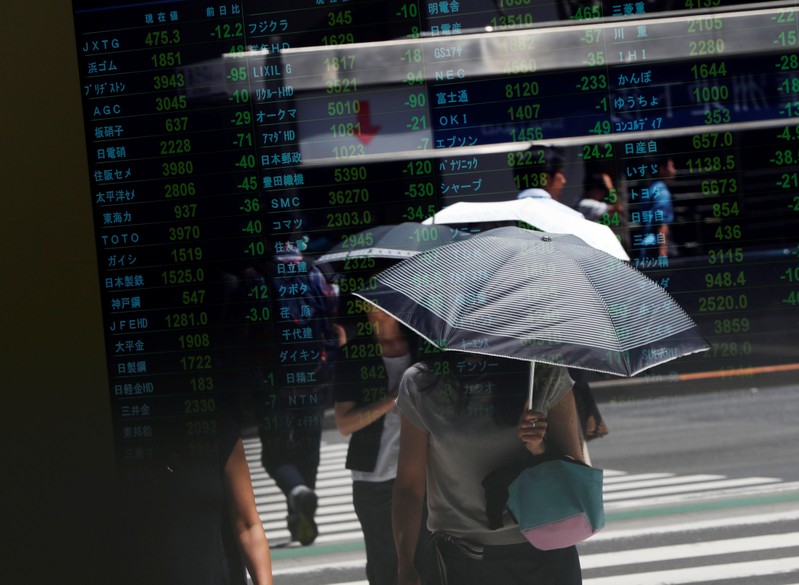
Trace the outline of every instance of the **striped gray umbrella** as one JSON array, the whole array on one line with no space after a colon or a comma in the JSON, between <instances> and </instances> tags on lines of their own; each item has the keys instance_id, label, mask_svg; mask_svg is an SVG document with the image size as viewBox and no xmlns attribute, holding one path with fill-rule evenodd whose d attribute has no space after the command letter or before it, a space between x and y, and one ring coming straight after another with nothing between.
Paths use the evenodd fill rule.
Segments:
<instances>
[{"instance_id":1,"label":"striped gray umbrella","mask_svg":"<svg viewBox=\"0 0 799 585\"><path fill-rule=\"evenodd\" d=\"M469 239L430 250L395 265L377 275L375 287L355 294L385 311L441 349L492 355L571 367L630 377L648 368L708 348L695 323L662 287L624 262L590 246L576 237L504 226L475 235Z\"/></svg>"}]
</instances>

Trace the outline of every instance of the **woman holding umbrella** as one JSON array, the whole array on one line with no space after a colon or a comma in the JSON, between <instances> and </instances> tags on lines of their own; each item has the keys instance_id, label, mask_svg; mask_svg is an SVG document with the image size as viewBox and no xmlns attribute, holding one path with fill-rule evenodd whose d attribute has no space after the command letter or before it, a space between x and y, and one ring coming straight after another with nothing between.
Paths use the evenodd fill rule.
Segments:
<instances>
[{"instance_id":1,"label":"woman holding umbrella","mask_svg":"<svg viewBox=\"0 0 799 585\"><path fill-rule=\"evenodd\" d=\"M446 245L402 262L377 275L374 288L354 293L409 327L439 349L467 357L443 359L413 366L403 375L397 404L402 414L399 458L393 503L393 527L398 553L401 585L419 583L410 561L416 540L425 484L428 498L428 528L437 535L438 551L449 583L568 585L581 583L579 560L573 545L542 552L526 542L514 520L507 513L496 530L482 484L499 469L519 464L526 454L566 457L583 463L569 367L628 376L685 355L707 350L708 346L692 319L663 289L630 266L571 235L546 233L507 227L479 233L465 241ZM538 402L528 397L531 387ZM525 399L531 403L530 411L525 411Z\"/></svg>"},{"instance_id":2,"label":"woman holding umbrella","mask_svg":"<svg viewBox=\"0 0 799 585\"><path fill-rule=\"evenodd\" d=\"M582 462L574 400L571 391L572 382L565 368L539 365L535 374L535 388L540 400L536 411L525 410L526 391L529 386L529 364L521 361L463 354L414 365L403 378L397 403L402 414L399 462L393 500L393 525L398 554L400 585L414 585L420 582L412 562L418 534L426 485L428 504L428 527L434 534L443 582L453 585L485 584L491 582L504 584L569 585L582 583L579 561L575 547L548 551L537 550L523 537L514 519L505 511L500 528L492 530L482 480L499 466L516 464L528 455L567 456Z\"/></svg>"}]
</instances>

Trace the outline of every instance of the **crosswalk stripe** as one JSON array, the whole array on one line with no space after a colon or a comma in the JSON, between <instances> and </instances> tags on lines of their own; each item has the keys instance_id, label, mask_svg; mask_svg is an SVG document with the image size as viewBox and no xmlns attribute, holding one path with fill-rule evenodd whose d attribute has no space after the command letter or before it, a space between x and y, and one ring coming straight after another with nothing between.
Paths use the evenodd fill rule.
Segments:
<instances>
[{"instance_id":1,"label":"crosswalk stripe","mask_svg":"<svg viewBox=\"0 0 799 585\"><path fill-rule=\"evenodd\" d=\"M696 567L648 572L584 579L582 585L682 585L745 577L749 578L783 574L799 570L799 558L785 558L756 561L719 564ZM628 551L633 556L636 551Z\"/></svg>"},{"instance_id":2,"label":"crosswalk stripe","mask_svg":"<svg viewBox=\"0 0 799 585\"><path fill-rule=\"evenodd\" d=\"M631 475L621 472L613 474L609 473L609 470L605 470L604 475L604 482L605 486L632 483L638 481L645 481L655 479L661 479L675 477L675 474L669 473L652 473Z\"/></svg>"},{"instance_id":3,"label":"crosswalk stripe","mask_svg":"<svg viewBox=\"0 0 799 585\"><path fill-rule=\"evenodd\" d=\"M584 570L591 569L687 558L694 558L717 555L763 550L775 550L799 546L799 531L786 534L766 535L666 546L606 553L596 553L581 557L581 564Z\"/></svg>"},{"instance_id":4,"label":"crosswalk stripe","mask_svg":"<svg viewBox=\"0 0 799 585\"><path fill-rule=\"evenodd\" d=\"M605 502L611 502L623 499L638 499L670 494L700 491L710 491L724 488L745 486L779 482L780 480L775 478L771 478L749 477L751 478L733 479L728 479L709 481L701 481L692 483L685 485L668 485L664 487L660 487L632 490L621 493L612 493L605 495Z\"/></svg>"},{"instance_id":5,"label":"crosswalk stripe","mask_svg":"<svg viewBox=\"0 0 799 585\"><path fill-rule=\"evenodd\" d=\"M744 527L758 525L766 525L778 522L789 522L799 520L799 510L788 512L784 511L771 513L751 514L740 516L731 516L707 520L675 523L666 525L650 525L642 527L629 529L620 529L609 527L591 537L588 542L593 543L601 541L639 538L647 536L654 536L728 528L733 527Z\"/></svg>"},{"instance_id":6,"label":"crosswalk stripe","mask_svg":"<svg viewBox=\"0 0 799 585\"><path fill-rule=\"evenodd\" d=\"M342 478L318 479L315 488L317 495L324 495L328 493L334 493L339 492L341 487L351 489L351 477ZM260 495L265 496L283 494L274 484L264 484L253 488L257 498Z\"/></svg>"},{"instance_id":7,"label":"crosswalk stripe","mask_svg":"<svg viewBox=\"0 0 799 585\"><path fill-rule=\"evenodd\" d=\"M313 573L320 572L326 570L359 569L365 567L365 562L362 558L355 560L334 562L322 564L313 564L315 565L304 564L300 566L275 569L273 571L273 576L296 574Z\"/></svg>"},{"instance_id":8,"label":"crosswalk stripe","mask_svg":"<svg viewBox=\"0 0 799 585\"><path fill-rule=\"evenodd\" d=\"M325 501L318 509L318 515L349 514L353 510L351 502L343 503L332 503ZM273 518L285 513L286 510L285 501L266 504L257 503L256 506L259 512Z\"/></svg>"},{"instance_id":9,"label":"crosswalk stripe","mask_svg":"<svg viewBox=\"0 0 799 585\"><path fill-rule=\"evenodd\" d=\"M675 474L668 472L652 472L637 474L634 476L627 471L612 469L604 469L604 477L605 481L610 481L623 480L624 478L635 477L645 477L672 476Z\"/></svg>"},{"instance_id":10,"label":"crosswalk stripe","mask_svg":"<svg viewBox=\"0 0 799 585\"><path fill-rule=\"evenodd\" d=\"M724 476L716 475L689 475L685 476L675 476L653 479L642 479L638 478L625 482L605 483L604 490L605 494L637 489L641 489L691 483L696 483L724 479Z\"/></svg>"},{"instance_id":11,"label":"crosswalk stripe","mask_svg":"<svg viewBox=\"0 0 799 585\"><path fill-rule=\"evenodd\" d=\"M344 470L348 473L350 472L345 469L345 460L343 457L340 461L330 462L320 464L318 468L318 473L335 473Z\"/></svg>"},{"instance_id":12,"label":"crosswalk stripe","mask_svg":"<svg viewBox=\"0 0 799 585\"><path fill-rule=\"evenodd\" d=\"M740 497L755 496L759 494L775 494L783 492L792 492L799 491L799 482L793 483L780 482L768 483L759 483L753 484L744 484L723 489L717 488L709 491L695 492L688 492L657 497L648 497L614 501L609 502L605 499L605 511L617 511L644 506L650 507L688 503L694 503L698 501L716 500L733 496Z\"/></svg>"}]
</instances>

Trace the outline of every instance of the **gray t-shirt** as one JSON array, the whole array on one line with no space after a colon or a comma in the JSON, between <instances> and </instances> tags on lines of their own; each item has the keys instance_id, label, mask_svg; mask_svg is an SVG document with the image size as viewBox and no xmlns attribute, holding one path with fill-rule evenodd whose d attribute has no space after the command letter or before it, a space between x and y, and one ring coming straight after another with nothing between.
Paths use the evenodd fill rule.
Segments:
<instances>
[{"instance_id":1,"label":"gray t-shirt","mask_svg":"<svg viewBox=\"0 0 799 585\"><path fill-rule=\"evenodd\" d=\"M492 394L486 384L472 386L467 384L459 406L452 390L446 387L445 378L432 374L417 364L407 370L401 382L398 400L398 408L413 424L429 434L427 473L428 527L432 532L442 532L484 544L509 544L526 542L517 525L506 510L503 520L503 527L492 531L488 526L484 489L481 482L486 475L497 467L516 461L528 452L518 436L518 426L499 425L492 415ZM549 398L544 406L547 410L561 400L573 384L566 369L538 364L535 375L535 389Z\"/></svg>"}]
</instances>

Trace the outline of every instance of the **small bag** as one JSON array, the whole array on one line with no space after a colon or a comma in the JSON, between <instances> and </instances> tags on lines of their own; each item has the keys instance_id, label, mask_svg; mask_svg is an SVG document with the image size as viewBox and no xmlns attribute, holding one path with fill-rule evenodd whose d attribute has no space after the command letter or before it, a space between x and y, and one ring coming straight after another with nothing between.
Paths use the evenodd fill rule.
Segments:
<instances>
[{"instance_id":1,"label":"small bag","mask_svg":"<svg viewBox=\"0 0 799 585\"><path fill-rule=\"evenodd\" d=\"M507 507L517 521L523 534L534 547L540 550L549 550L569 547L588 538L604 526L603 487L603 470L567 459L555 459L524 469L509 485Z\"/></svg>"}]
</instances>

